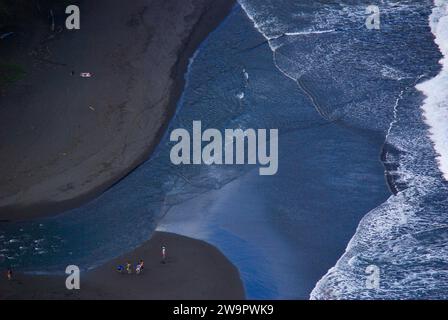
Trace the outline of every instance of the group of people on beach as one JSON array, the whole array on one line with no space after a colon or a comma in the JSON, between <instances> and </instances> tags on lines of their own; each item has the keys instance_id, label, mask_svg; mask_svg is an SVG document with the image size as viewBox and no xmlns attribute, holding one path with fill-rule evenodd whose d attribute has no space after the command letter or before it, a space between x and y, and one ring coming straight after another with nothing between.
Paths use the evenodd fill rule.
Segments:
<instances>
[{"instance_id":1,"label":"group of people on beach","mask_svg":"<svg viewBox=\"0 0 448 320\"><path fill-rule=\"evenodd\" d=\"M127 262L125 266L121 265L117 266L117 272L122 273L126 272L127 274L131 274L133 273L132 268L132 266L130 262ZM135 272L136 274L140 274L143 271L144 267L144 262L145 261L141 260L136 264L135 268Z\"/></svg>"},{"instance_id":2,"label":"group of people on beach","mask_svg":"<svg viewBox=\"0 0 448 320\"><path fill-rule=\"evenodd\" d=\"M118 273L123 273L132 274L133 272L132 264L128 261L129 262L126 262L125 266L121 265L118 265L116 269ZM141 259L135 266L135 273L138 275L143 272L144 268L144 261ZM161 263L165 264L166 262L167 254L166 250L166 246L162 246L161 249L161 255L162 259Z\"/></svg>"},{"instance_id":3,"label":"group of people on beach","mask_svg":"<svg viewBox=\"0 0 448 320\"><path fill-rule=\"evenodd\" d=\"M117 272L122 273L132 274L133 272L132 264L128 261L125 266L121 265L117 266ZM135 266L135 273L138 275L142 273L144 269L144 261L141 259ZM167 258L167 253L166 246L162 246L161 249L161 259L162 257L161 263L165 265ZM13 278L13 273L11 268L9 268L8 270L7 268L6 277L10 282Z\"/></svg>"}]
</instances>

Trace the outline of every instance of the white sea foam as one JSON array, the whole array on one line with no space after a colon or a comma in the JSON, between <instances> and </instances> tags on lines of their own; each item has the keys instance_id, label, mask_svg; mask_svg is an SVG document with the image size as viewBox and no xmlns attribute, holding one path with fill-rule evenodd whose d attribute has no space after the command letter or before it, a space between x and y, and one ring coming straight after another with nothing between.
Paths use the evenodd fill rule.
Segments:
<instances>
[{"instance_id":1,"label":"white sea foam","mask_svg":"<svg viewBox=\"0 0 448 320\"><path fill-rule=\"evenodd\" d=\"M244 79L245 77L246 82L249 81L249 75L247 71L245 70L247 69L243 69Z\"/></svg>"},{"instance_id":2,"label":"white sea foam","mask_svg":"<svg viewBox=\"0 0 448 320\"><path fill-rule=\"evenodd\" d=\"M447 284L448 274L443 266L448 262L448 248L445 244L448 236L448 231L445 215L446 209L442 202L433 203L433 199L443 199L444 194L434 194L443 188L438 177L432 174L427 174L427 168L422 154L431 152L431 146L425 142L429 140L423 133L425 129L410 131L394 131L399 114L398 106L402 97L400 93L394 108L394 119L388 132L387 140L396 147L407 151L400 155L398 174L400 182L404 182L408 187L365 216L360 223L344 254L338 261L318 283L311 294L311 299L350 299L377 298L383 299L448 298L448 288ZM444 58L441 61L443 68L438 76L416 87L427 96L422 107L426 122L430 127L430 137L438 154L439 167L447 179L448 167L448 94L447 90L448 80L448 0L436 0L434 9L430 19L430 24ZM381 286L378 290L368 290L365 286L366 275L364 271L365 265L372 263L378 264L382 267Z\"/></svg>"},{"instance_id":3,"label":"white sea foam","mask_svg":"<svg viewBox=\"0 0 448 320\"><path fill-rule=\"evenodd\" d=\"M292 37L323 34L328 33L335 32L335 29L328 28L326 24L322 25L317 22L317 28L319 29L290 31L288 30L289 26L281 23L277 18L269 14L257 11L252 1L240 0L238 2L259 33L265 38L273 54L273 58L274 64L279 71L288 78L295 81L300 77L295 70L298 69L294 66L289 69L282 67L278 62L277 52L281 47L285 43L281 40L285 37ZM282 55L282 58L287 60L291 64L296 62ZM302 68L307 63L301 63Z\"/></svg>"},{"instance_id":4,"label":"white sea foam","mask_svg":"<svg viewBox=\"0 0 448 320\"><path fill-rule=\"evenodd\" d=\"M292 32L288 32L284 33L284 35L289 36L297 36L315 34L319 34L335 32L337 30L333 29L329 29L331 30L314 30L304 31Z\"/></svg>"},{"instance_id":5,"label":"white sea foam","mask_svg":"<svg viewBox=\"0 0 448 320\"><path fill-rule=\"evenodd\" d=\"M396 69L397 68L390 67L392 66L383 65L380 71L380 72L384 78L390 79L398 81L408 78L410 78L409 76L405 74L401 71Z\"/></svg>"},{"instance_id":6,"label":"white sea foam","mask_svg":"<svg viewBox=\"0 0 448 320\"><path fill-rule=\"evenodd\" d=\"M393 126L396 124L398 117L398 107L399 103L403 97L404 91L405 90L402 90L397 98L393 108L393 119L387 132L386 137L386 141L387 141L389 136L390 136Z\"/></svg>"},{"instance_id":7,"label":"white sea foam","mask_svg":"<svg viewBox=\"0 0 448 320\"><path fill-rule=\"evenodd\" d=\"M448 1L444 0L435 0L435 7L430 18L430 24L432 32L435 36L435 41L439 47L441 52L444 56L440 62L443 68L441 72L434 78L421 84L417 85L417 89L424 93L426 98L422 107L426 123L430 126L429 130L431 139L438 156L439 167L443 174L445 179L448 180Z\"/></svg>"},{"instance_id":8,"label":"white sea foam","mask_svg":"<svg viewBox=\"0 0 448 320\"><path fill-rule=\"evenodd\" d=\"M199 48L194 52L193 57L192 55L189 59L189 62L187 68L187 72L184 74L187 75L191 72L191 68L195 61L195 60L197 57L200 51L200 48Z\"/></svg>"},{"instance_id":9,"label":"white sea foam","mask_svg":"<svg viewBox=\"0 0 448 320\"><path fill-rule=\"evenodd\" d=\"M439 266L448 263L448 248L445 244L448 237L448 231L444 218L445 208L436 206L422 212L427 205L433 190L440 190L440 180L427 165L424 154L432 154L432 148L425 133L427 128L413 127L411 131L402 129L413 124L400 120L400 112L412 112L400 106L409 87L397 94L393 102L393 119L387 131L387 141L398 150L403 150L398 159L391 160L400 164L395 173L397 182L407 186L406 189L366 215L360 223L356 232L339 261L317 284L311 295L315 299L338 298L342 299L379 298L390 298L394 299L415 298L420 294L429 297L448 297L448 273ZM256 6L257 1L239 0L240 4L257 29L266 39L274 55L275 66L286 76L294 80L308 70L307 66L313 64L306 60L306 55L299 61L284 55L289 47L284 47L277 57L276 53L283 46L290 46L297 36L299 42L309 34L339 31L343 35L344 21L355 22L365 19L365 12L358 7L348 6L336 11L329 7L315 14L312 25L317 31L297 30L297 24L292 28L280 22L274 26L271 22L279 18L273 17L269 10L269 6ZM444 68L437 77L416 87L427 95L423 108L427 122L431 127L430 134L439 158L440 168L448 179L448 106L448 91L446 87L448 83L448 0L436 0L434 9L430 19L431 27L444 58L440 61ZM395 66L390 66L365 60L368 64L362 66L387 79L399 81L413 77ZM384 15L408 14L421 6L418 2L405 1L389 4L381 9ZM365 286L366 281L365 266L377 263L382 270L380 290L368 290ZM341 55L338 49L343 48L336 45L321 53L313 50L313 59L319 63L332 62L330 55ZM325 54L325 59L316 59L320 54ZM391 104L391 99L384 99L384 103ZM358 110L360 105L359 101L356 105Z\"/></svg>"}]
</instances>

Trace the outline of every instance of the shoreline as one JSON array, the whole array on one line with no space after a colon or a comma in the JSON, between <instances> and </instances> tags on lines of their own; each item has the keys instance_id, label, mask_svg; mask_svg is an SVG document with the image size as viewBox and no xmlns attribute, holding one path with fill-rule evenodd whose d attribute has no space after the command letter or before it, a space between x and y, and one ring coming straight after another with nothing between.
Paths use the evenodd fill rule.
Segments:
<instances>
[{"instance_id":1,"label":"shoreline","mask_svg":"<svg viewBox=\"0 0 448 320\"><path fill-rule=\"evenodd\" d=\"M25 300L29 299L46 300L83 300L87 299L104 300L120 300L125 299L136 300L241 300L245 299L244 287L237 268L215 247L205 242L171 233L155 232L149 240L138 248L85 273L81 270L80 283L81 289L70 291L66 289L65 282L66 276L50 276L15 274L12 281L6 280L4 274L0 279L0 300ZM145 268L141 274L120 274L115 269L117 265L124 265L128 260L133 265L141 259L145 260ZM160 248L164 244L167 248L167 257L166 264L161 264Z\"/></svg>"},{"instance_id":2,"label":"shoreline","mask_svg":"<svg viewBox=\"0 0 448 320\"><path fill-rule=\"evenodd\" d=\"M200 17L190 17L190 19L196 19L187 35L182 41L175 56L175 61L169 72L169 80L173 82L163 89L161 100L157 101L155 106L146 106L146 109L159 108L160 119L151 120L158 129L154 131L149 143L140 142L140 146L131 146L134 150L130 153L127 142L122 143L118 142L114 150L122 146L127 153L115 161L120 169L114 168L114 161L107 162L112 169L105 173L97 170L107 170L102 168L89 171L82 168L74 169L69 165L65 165L70 169L76 170L78 174L91 176L99 172L103 175L95 183L89 182L90 186L78 185L70 182L70 178L66 178L63 173L52 181L37 184L37 190L29 192L28 200L26 194L28 190L16 189L20 192L4 197L0 197L0 222L7 222L21 221L55 215L78 206L95 198L125 177L148 159L155 150L163 137L172 117L175 113L178 101L181 96L185 83L184 75L188 67L189 60L203 41L227 16L235 4L235 0L221 0L215 1L203 0L200 4L200 14L198 8L194 8L194 14ZM49 196L61 183L64 185L68 182L66 191L55 191L53 197ZM103 157L95 162L104 162L109 154L105 153ZM173 0L171 5L176 6L180 1ZM146 112L145 107L140 106L141 112ZM164 55L161 48L158 54ZM147 101L139 104L148 105ZM127 120L139 121L134 118ZM164 103L164 107L157 106ZM78 165L85 165L81 161ZM149 56L144 60L150 60ZM133 152L135 157L129 154ZM81 181L79 177L76 181Z\"/></svg>"}]
</instances>

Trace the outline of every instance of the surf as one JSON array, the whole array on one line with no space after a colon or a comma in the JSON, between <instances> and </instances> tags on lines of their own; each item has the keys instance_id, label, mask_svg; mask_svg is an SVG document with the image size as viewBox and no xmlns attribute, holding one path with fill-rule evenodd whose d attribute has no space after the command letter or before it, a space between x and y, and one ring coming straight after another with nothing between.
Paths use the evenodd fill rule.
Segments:
<instances>
[{"instance_id":1,"label":"surf","mask_svg":"<svg viewBox=\"0 0 448 320\"><path fill-rule=\"evenodd\" d=\"M444 57L440 61L442 68L441 72L434 78L425 82L419 84L415 87L424 94L426 98L422 107L425 122L429 127L429 135L431 140L438 155L437 160L441 171L445 180L448 180L448 89L448 1L444 0L436 0L434 8L430 17L430 27L435 37L435 41Z\"/></svg>"}]
</instances>

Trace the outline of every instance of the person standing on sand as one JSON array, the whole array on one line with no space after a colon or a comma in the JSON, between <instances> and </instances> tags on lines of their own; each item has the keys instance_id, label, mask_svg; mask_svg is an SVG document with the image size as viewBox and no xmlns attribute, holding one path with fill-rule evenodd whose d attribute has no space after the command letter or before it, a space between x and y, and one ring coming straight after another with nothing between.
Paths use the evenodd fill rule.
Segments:
<instances>
[{"instance_id":1,"label":"person standing on sand","mask_svg":"<svg viewBox=\"0 0 448 320\"><path fill-rule=\"evenodd\" d=\"M161 249L162 259L162 263L165 264L166 262L166 246L162 246Z\"/></svg>"},{"instance_id":2,"label":"person standing on sand","mask_svg":"<svg viewBox=\"0 0 448 320\"><path fill-rule=\"evenodd\" d=\"M128 261L126 265L126 270L128 274L131 274L132 272L131 265Z\"/></svg>"},{"instance_id":3,"label":"person standing on sand","mask_svg":"<svg viewBox=\"0 0 448 320\"><path fill-rule=\"evenodd\" d=\"M136 265L136 273L139 274L143 271L144 265L144 264L143 260L140 260Z\"/></svg>"},{"instance_id":4,"label":"person standing on sand","mask_svg":"<svg viewBox=\"0 0 448 320\"><path fill-rule=\"evenodd\" d=\"M8 281L11 281L13 276L13 274L12 269L8 269L7 272L7 277Z\"/></svg>"}]
</instances>

